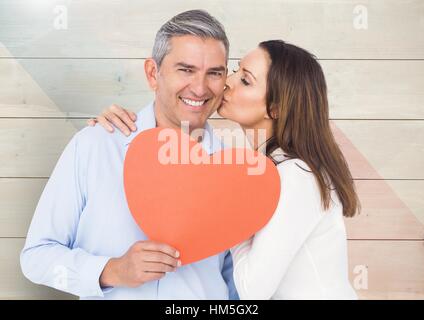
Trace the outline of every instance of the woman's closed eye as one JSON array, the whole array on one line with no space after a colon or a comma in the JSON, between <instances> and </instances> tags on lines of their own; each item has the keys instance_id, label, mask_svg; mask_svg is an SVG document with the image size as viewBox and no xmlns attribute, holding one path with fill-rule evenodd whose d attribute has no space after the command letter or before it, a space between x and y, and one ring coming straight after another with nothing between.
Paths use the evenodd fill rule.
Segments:
<instances>
[{"instance_id":1,"label":"woman's closed eye","mask_svg":"<svg viewBox=\"0 0 424 320\"><path fill-rule=\"evenodd\" d=\"M248 86L251 84L244 78L242 76L241 79L240 79L243 84L243 85Z\"/></svg>"},{"instance_id":2,"label":"woman's closed eye","mask_svg":"<svg viewBox=\"0 0 424 320\"><path fill-rule=\"evenodd\" d=\"M251 84L245 79L247 78L241 77L240 80L243 84L243 85L247 86ZM236 70L234 69L232 70L234 74L238 72L240 70Z\"/></svg>"}]
</instances>

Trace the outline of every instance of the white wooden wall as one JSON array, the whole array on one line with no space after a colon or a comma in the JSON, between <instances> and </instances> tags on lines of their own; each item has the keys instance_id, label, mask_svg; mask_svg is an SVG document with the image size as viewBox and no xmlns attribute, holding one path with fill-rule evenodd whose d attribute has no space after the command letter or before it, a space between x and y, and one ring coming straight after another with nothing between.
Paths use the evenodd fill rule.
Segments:
<instances>
[{"instance_id":1,"label":"white wooden wall","mask_svg":"<svg viewBox=\"0 0 424 320\"><path fill-rule=\"evenodd\" d=\"M145 1L104 0L100 1L78 0L0 0L0 299L73 298L62 293L29 283L20 272L19 256L36 203L58 157L73 134L84 126L87 118L98 113L111 103L117 103L136 111L152 98L143 75L143 59L149 56L155 33L162 23L172 16L187 9L202 8L213 14L225 25L231 44L231 65L261 40L280 38L301 46L316 54L325 70L329 89L333 129L351 167L363 206L362 215L346 221L348 228L350 271L352 284L358 285L359 276L368 273L368 288L355 286L360 297L366 299L391 299L395 298L424 299L424 25L424 2L420 0L363 0L359 2L350 0L271 0ZM355 29L353 20L366 10L368 15L368 29ZM59 4L67 9L67 29L58 29L60 11ZM215 115L211 121L218 127L235 125Z\"/></svg>"}]
</instances>

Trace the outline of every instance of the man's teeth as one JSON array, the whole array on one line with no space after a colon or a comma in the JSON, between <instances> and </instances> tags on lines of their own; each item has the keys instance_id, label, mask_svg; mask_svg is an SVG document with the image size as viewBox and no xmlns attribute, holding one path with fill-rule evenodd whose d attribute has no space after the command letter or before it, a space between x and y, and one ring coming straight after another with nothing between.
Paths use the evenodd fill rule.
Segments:
<instances>
[{"instance_id":1,"label":"man's teeth","mask_svg":"<svg viewBox=\"0 0 424 320\"><path fill-rule=\"evenodd\" d=\"M206 101L207 100L197 101L192 100L188 99L182 98L181 99L185 104L196 107L202 106Z\"/></svg>"}]
</instances>

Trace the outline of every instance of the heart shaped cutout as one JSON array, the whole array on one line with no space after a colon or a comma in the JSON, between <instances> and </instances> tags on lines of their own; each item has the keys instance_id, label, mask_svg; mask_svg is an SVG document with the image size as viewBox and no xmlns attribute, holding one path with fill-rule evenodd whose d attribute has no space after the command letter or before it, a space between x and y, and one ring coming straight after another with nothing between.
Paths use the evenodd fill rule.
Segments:
<instances>
[{"instance_id":1,"label":"heart shaped cutout","mask_svg":"<svg viewBox=\"0 0 424 320\"><path fill-rule=\"evenodd\" d=\"M201 145L180 130L165 128L154 128L138 134L130 144L124 163L124 187L129 209L136 222L150 240L166 243L180 251L182 265L198 261L222 252L249 238L266 224L272 216L277 206L280 193L280 179L277 169L271 160L258 152L247 149L224 149L209 156ZM259 163L265 167L260 168L261 174L252 174L255 158L257 167ZM243 152L245 161L240 160Z\"/></svg>"}]
</instances>

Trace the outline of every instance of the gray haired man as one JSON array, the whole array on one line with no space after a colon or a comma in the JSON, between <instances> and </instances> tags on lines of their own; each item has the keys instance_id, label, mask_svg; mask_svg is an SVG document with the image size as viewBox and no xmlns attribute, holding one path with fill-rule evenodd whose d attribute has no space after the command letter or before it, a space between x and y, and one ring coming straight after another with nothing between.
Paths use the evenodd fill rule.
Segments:
<instances>
[{"instance_id":1,"label":"gray haired man","mask_svg":"<svg viewBox=\"0 0 424 320\"><path fill-rule=\"evenodd\" d=\"M223 93L227 71L228 41L222 25L205 11L193 10L177 15L163 25L156 35L152 58L145 60L145 72L149 85L155 93L155 100L139 112L136 123L138 130L127 137L118 132L111 135L98 126L85 128L74 136L63 152L43 192L35 212L21 256L21 267L25 276L33 282L53 287L84 298L97 299L230 299L238 298L232 278L232 261L228 251L189 265L180 266L178 251L166 244L150 241L134 221L127 206L123 185L123 163L128 146L141 131L156 127L180 127L182 121L188 121L190 130L204 128L208 132L202 142L204 149L211 153L222 147L206 121L219 105Z\"/></svg>"}]
</instances>

